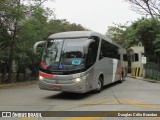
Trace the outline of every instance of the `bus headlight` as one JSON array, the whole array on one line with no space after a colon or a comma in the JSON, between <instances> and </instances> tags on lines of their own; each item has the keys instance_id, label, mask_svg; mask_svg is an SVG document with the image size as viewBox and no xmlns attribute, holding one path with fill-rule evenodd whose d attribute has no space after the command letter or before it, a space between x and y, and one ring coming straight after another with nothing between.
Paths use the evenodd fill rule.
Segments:
<instances>
[{"instance_id":1,"label":"bus headlight","mask_svg":"<svg viewBox=\"0 0 160 120\"><path fill-rule=\"evenodd\" d=\"M41 76L39 76L39 80L44 80L45 78Z\"/></svg>"},{"instance_id":2,"label":"bus headlight","mask_svg":"<svg viewBox=\"0 0 160 120\"><path fill-rule=\"evenodd\" d=\"M73 81L77 83L82 81L83 80L87 79L86 78L86 76L82 76L84 77L79 77L73 80Z\"/></svg>"},{"instance_id":3,"label":"bus headlight","mask_svg":"<svg viewBox=\"0 0 160 120\"><path fill-rule=\"evenodd\" d=\"M77 78L76 77L75 82L80 82L81 80L81 78Z\"/></svg>"}]
</instances>

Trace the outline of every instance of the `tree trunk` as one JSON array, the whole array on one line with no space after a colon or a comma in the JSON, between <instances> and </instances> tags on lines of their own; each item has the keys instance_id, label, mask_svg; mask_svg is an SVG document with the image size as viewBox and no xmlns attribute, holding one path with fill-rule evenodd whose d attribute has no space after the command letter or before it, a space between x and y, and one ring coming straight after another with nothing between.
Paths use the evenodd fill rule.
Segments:
<instances>
[{"instance_id":1,"label":"tree trunk","mask_svg":"<svg viewBox=\"0 0 160 120\"><path fill-rule=\"evenodd\" d=\"M8 78L8 82L9 82L13 83L14 81L12 79L12 73L13 61L13 57L14 55L13 46L14 48L13 39L11 43L10 49L9 62L9 69Z\"/></svg>"},{"instance_id":2,"label":"tree trunk","mask_svg":"<svg viewBox=\"0 0 160 120\"><path fill-rule=\"evenodd\" d=\"M13 63L14 49L14 44L16 39L17 31L17 26L18 24L17 19L14 25L13 37L12 38L10 48L9 62L9 69L8 78L8 82L9 82L13 83L14 81L12 79L12 73Z\"/></svg>"},{"instance_id":3,"label":"tree trunk","mask_svg":"<svg viewBox=\"0 0 160 120\"><path fill-rule=\"evenodd\" d=\"M2 77L2 81L0 82L4 82L5 80L6 71L7 67L7 62L6 61L7 61L6 59L4 63L3 66L3 70Z\"/></svg>"},{"instance_id":4,"label":"tree trunk","mask_svg":"<svg viewBox=\"0 0 160 120\"><path fill-rule=\"evenodd\" d=\"M18 68L16 76L17 82L19 81L19 76L20 72L19 68Z\"/></svg>"},{"instance_id":5,"label":"tree trunk","mask_svg":"<svg viewBox=\"0 0 160 120\"><path fill-rule=\"evenodd\" d=\"M8 77L8 81L12 83L14 82L12 79L12 72L13 64L14 50L14 46L16 38L18 25L18 19L15 19L14 24L13 22L14 27L13 36L11 42L10 49L9 62L9 70ZM17 0L17 6L20 7L20 4L21 0Z\"/></svg>"}]
</instances>

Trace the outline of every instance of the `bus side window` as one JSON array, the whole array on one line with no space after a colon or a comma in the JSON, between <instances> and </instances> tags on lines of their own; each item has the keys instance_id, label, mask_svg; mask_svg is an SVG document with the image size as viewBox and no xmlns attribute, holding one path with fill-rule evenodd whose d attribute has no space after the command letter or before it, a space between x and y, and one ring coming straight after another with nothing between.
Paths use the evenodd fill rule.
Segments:
<instances>
[{"instance_id":1,"label":"bus side window","mask_svg":"<svg viewBox=\"0 0 160 120\"><path fill-rule=\"evenodd\" d=\"M101 46L101 50L100 54L99 59L103 59L101 58L106 57L116 59L120 59L119 48L116 46L102 39Z\"/></svg>"}]
</instances>

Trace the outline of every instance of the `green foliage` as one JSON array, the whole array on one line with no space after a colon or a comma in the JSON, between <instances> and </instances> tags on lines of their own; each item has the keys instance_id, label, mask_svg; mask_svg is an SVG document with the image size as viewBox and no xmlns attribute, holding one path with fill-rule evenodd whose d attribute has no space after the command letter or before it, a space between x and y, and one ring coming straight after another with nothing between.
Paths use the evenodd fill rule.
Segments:
<instances>
[{"instance_id":1,"label":"green foliage","mask_svg":"<svg viewBox=\"0 0 160 120\"><path fill-rule=\"evenodd\" d=\"M61 19L54 19L56 20L51 19L48 23L48 26L49 34L57 33L58 32L73 31L80 31L87 30L79 24L78 25L74 23L70 23L65 19L59 20Z\"/></svg>"},{"instance_id":2,"label":"green foliage","mask_svg":"<svg viewBox=\"0 0 160 120\"><path fill-rule=\"evenodd\" d=\"M108 28L108 32L107 30L106 36L113 40L114 41L115 41L122 46L122 47L127 48L127 44L126 33L127 23L123 25L121 24L114 24L114 26L109 26Z\"/></svg>"},{"instance_id":3,"label":"green foliage","mask_svg":"<svg viewBox=\"0 0 160 120\"><path fill-rule=\"evenodd\" d=\"M159 37L160 31L160 21L157 19L151 19L143 18L136 21L130 26L126 29L128 42L129 46L135 45L136 44L137 46L138 42L142 42L143 46L144 44L146 56L150 59L147 60L154 62L152 61L156 61L157 56L158 57L156 53L155 55L155 51L159 48L159 45L155 43L157 43L159 39L158 35Z\"/></svg>"},{"instance_id":4,"label":"green foliage","mask_svg":"<svg viewBox=\"0 0 160 120\"><path fill-rule=\"evenodd\" d=\"M37 55L33 55L33 47L34 43L38 41L45 40L51 34L58 32L70 31L75 30L85 30L85 28L78 24L78 25L74 23L69 23L67 20L49 19L50 16L53 15L53 11L51 9L42 7L41 5L44 1L48 1L46 0L43 1L39 0L25 0L21 1L17 0L0 0L0 61L4 60L9 62L10 69L12 69L13 64L10 64L14 61L17 67L16 68L17 74L23 70L27 67L33 72L31 73L36 73L37 68L40 61L42 52L43 50L43 46L38 48L38 53Z\"/></svg>"},{"instance_id":5,"label":"green foliage","mask_svg":"<svg viewBox=\"0 0 160 120\"><path fill-rule=\"evenodd\" d=\"M113 40L117 42L122 46L125 48L129 48L129 47L134 45L138 45L139 41L140 43L141 41L145 48L145 52L148 59L148 61L156 62L160 60L160 22L158 19L154 19L150 18L149 19L145 18L141 18L134 22L129 26L125 26L120 24L115 26L110 26L107 32L107 36L108 36Z\"/></svg>"},{"instance_id":6,"label":"green foliage","mask_svg":"<svg viewBox=\"0 0 160 120\"><path fill-rule=\"evenodd\" d=\"M36 41L43 40L47 37L48 34L46 33L48 32L47 25L47 17L43 15L45 11L41 8L37 8L30 17L30 19L26 19L20 32L19 31L19 36L20 40L18 44L19 47L24 50L25 48L25 50L30 49L32 49L33 46Z\"/></svg>"},{"instance_id":7,"label":"green foliage","mask_svg":"<svg viewBox=\"0 0 160 120\"><path fill-rule=\"evenodd\" d=\"M160 32L156 37L155 41L153 41L153 45L155 45L155 49L156 47L155 51L159 56L160 54Z\"/></svg>"}]
</instances>

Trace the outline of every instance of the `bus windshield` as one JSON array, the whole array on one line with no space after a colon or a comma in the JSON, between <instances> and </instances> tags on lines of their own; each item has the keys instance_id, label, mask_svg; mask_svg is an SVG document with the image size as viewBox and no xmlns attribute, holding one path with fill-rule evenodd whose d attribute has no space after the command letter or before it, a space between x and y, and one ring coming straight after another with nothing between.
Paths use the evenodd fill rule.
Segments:
<instances>
[{"instance_id":1,"label":"bus windshield","mask_svg":"<svg viewBox=\"0 0 160 120\"><path fill-rule=\"evenodd\" d=\"M85 56L86 56L84 52L84 43L89 39L85 38L79 38L77 39L59 39L49 40L46 45L43 55L42 54L41 68L51 71L72 71L82 69L85 67Z\"/></svg>"}]
</instances>

